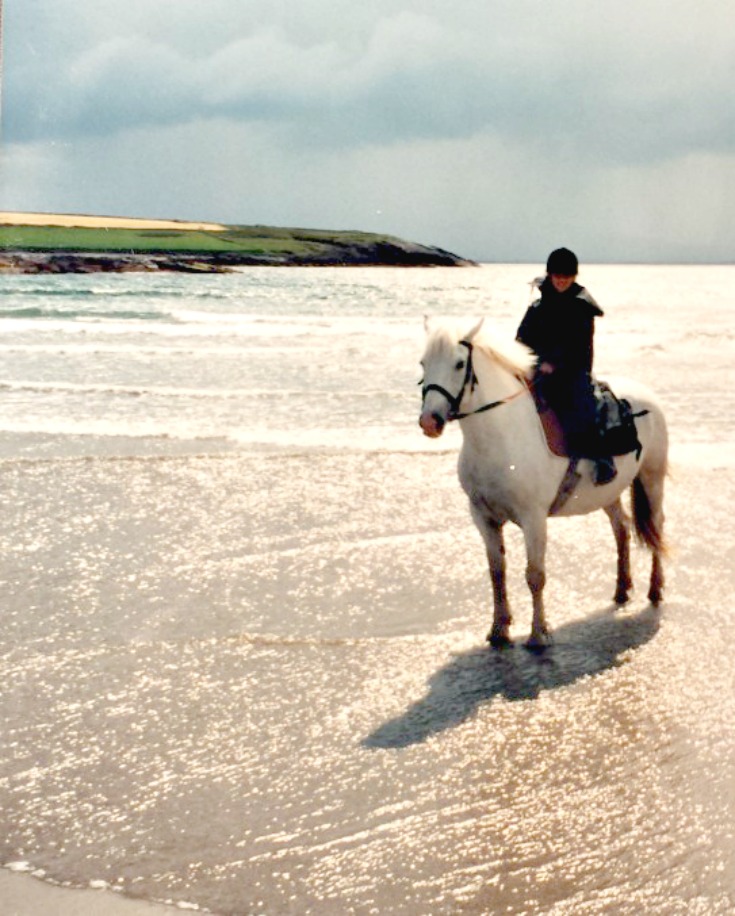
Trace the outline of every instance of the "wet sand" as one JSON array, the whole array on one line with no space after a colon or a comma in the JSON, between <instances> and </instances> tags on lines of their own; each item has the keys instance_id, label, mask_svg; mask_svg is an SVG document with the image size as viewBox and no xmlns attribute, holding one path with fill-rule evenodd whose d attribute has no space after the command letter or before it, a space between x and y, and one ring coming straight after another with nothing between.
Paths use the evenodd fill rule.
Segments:
<instances>
[{"instance_id":1,"label":"wet sand","mask_svg":"<svg viewBox=\"0 0 735 916\"><path fill-rule=\"evenodd\" d=\"M180 909L133 900L101 890L94 891L54 887L32 877L0 871L0 899L4 916L77 916L151 916L181 913Z\"/></svg>"},{"instance_id":2,"label":"wet sand","mask_svg":"<svg viewBox=\"0 0 735 916\"><path fill-rule=\"evenodd\" d=\"M672 545L667 600L659 612L645 602L648 556L640 549L633 558L638 592L626 610L613 610L614 548L604 515L551 523L548 606L557 644L539 659L521 647L494 654L483 643L489 624L487 580L481 548L455 479L454 455L342 454L10 462L2 468L5 503L2 582L8 608L2 667L6 742L2 762L2 834L14 857L82 887L101 880L130 895L205 907L216 913L571 913L726 914L735 906L735 718L732 664L733 456L712 450L675 456L666 504ZM519 537L509 539L510 586L519 640L527 634L530 616ZM3 882L27 899L30 914L38 887L12 875ZM126 901L86 889L79 906L114 906Z\"/></svg>"}]
</instances>

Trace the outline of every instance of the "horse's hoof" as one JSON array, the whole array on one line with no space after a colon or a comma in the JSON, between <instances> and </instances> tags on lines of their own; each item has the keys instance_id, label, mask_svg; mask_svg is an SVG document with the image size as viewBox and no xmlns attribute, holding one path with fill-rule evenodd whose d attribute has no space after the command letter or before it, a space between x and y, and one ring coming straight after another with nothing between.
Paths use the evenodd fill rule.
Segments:
<instances>
[{"instance_id":1,"label":"horse's hoof","mask_svg":"<svg viewBox=\"0 0 735 916\"><path fill-rule=\"evenodd\" d=\"M496 650L500 650L513 647L513 641L508 634L499 632L497 633L491 631L487 636L487 640L491 647Z\"/></svg>"},{"instance_id":2,"label":"horse's hoof","mask_svg":"<svg viewBox=\"0 0 735 916\"><path fill-rule=\"evenodd\" d=\"M615 606L621 607L625 605L629 602L630 598L628 592L619 592L615 594L613 599Z\"/></svg>"},{"instance_id":3,"label":"horse's hoof","mask_svg":"<svg viewBox=\"0 0 735 916\"><path fill-rule=\"evenodd\" d=\"M532 634L526 642L525 647L528 651L534 654L543 654L546 650L550 648L553 643L553 639L549 633L545 633L541 634Z\"/></svg>"},{"instance_id":4,"label":"horse's hoof","mask_svg":"<svg viewBox=\"0 0 735 916\"><path fill-rule=\"evenodd\" d=\"M663 600L663 594L657 591L649 593L648 597L651 604L654 608L658 608Z\"/></svg>"}]
</instances>

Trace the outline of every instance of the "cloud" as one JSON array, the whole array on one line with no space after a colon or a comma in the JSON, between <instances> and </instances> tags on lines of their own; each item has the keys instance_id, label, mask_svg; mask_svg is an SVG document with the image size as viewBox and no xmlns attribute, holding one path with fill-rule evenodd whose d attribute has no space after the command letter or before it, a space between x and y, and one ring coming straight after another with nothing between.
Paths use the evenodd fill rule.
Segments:
<instances>
[{"instance_id":1,"label":"cloud","mask_svg":"<svg viewBox=\"0 0 735 916\"><path fill-rule=\"evenodd\" d=\"M733 195L735 126L730 94L735 65L735 36L728 5L709 0L692 7L678 0L606 4L575 0L541 4L536 0L377 0L353 6L344 0L207 0L5 0L4 148L0 192L7 207L127 213L389 231L481 258L528 258L563 239L592 259L659 258L726 259L735 241Z\"/></svg>"},{"instance_id":2,"label":"cloud","mask_svg":"<svg viewBox=\"0 0 735 916\"><path fill-rule=\"evenodd\" d=\"M151 15L151 4L76 1L69 16L85 27L68 48L60 39L58 18L49 2L34 3L33 55L21 61L8 49L5 128L9 139L24 140L112 133L145 125L227 117L237 121L275 120L304 135L304 142L353 144L467 136L490 131L529 142L577 145L579 155L604 156L617 161L665 158L678 151L731 148L735 138L729 92L735 58L733 30L701 33L704 9L686 10L686 23L672 29L670 5L621 3L609 7L569 0L544 7L526 0L511 5L468 2L450 8L434 3L374 4L372 16L359 17L353 31L333 27L334 20L322 18L335 5L303 0L295 23L283 16L281 3L248 17L253 5L216 0L211 8L158 0ZM31 29L17 9L5 30ZM294 28L309 15L321 24L303 33ZM719 6L708 0L703 7L725 25ZM665 18L652 17L650 9L666 10ZM118 23L111 7L126 11Z\"/></svg>"},{"instance_id":3,"label":"cloud","mask_svg":"<svg viewBox=\"0 0 735 916\"><path fill-rule=\"evenodd\" d=\"M56 79L49 80L50 66L9 68L5 125L10 138L22 140L110 133L149 124L174 123L225 116L237 120L279 120L301 130L307 125L321 126L321 135L341 134L359 142L383 133L388 140L407 129L435 132L434 103L427 98L427 90L444 66L462 66L462 47L446 39L436 22L415 13L401 12L377 21L357 55L334 39L320 38L305 46L274 26L258 26L201 56L192 47L177 47L144 35L128 34L102 38L59 63ZM452 109L456 110L458 99L452 99ZM339 129L348 123L349 131Z\"/></svg>"}]
</instances>

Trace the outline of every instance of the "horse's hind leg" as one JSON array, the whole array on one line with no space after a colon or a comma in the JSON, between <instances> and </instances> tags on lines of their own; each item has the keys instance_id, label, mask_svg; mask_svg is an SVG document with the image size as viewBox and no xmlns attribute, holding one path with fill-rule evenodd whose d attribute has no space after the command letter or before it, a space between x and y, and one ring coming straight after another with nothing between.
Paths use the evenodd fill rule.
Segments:
<instances>
[{"instance_id":1,"label":"horse's hind leg","mask_svg":"<svg viewBox=\"0 0 735 916\"><path fill-rule=\"evenodd\" d=\"M633 515L638 539L651 549L652 557L652 566L648 598L654 606L658 606L663 599L664 576L662 559L666 549L663 530L664 526L663 498L665 469L652 473L642 469L638 477L633 481L632 494Z\"/></svg>"},{"instance_id":2,"label":"horse's hind leg","mask_svg":"<svg viewBox=\"0 0 735 916\"><path fill-rule=\"evenodd\" d=\"M660 551L653 552L650 586L648 596L651 603L654 607L658 607L663 599L664 576L662 560Z\"/></svg>"},{"instance_id":3,"label":"horse's hind leg","mask_svg":"<svg viewBox=\"0 0 735 916\"><path fill-rule=\"evenodd\" d=\"M495 648L500 648L511 645L510 628L512 621L507 595L506 582L506 562L502 526L483 517L480 513L476 511L475 520L482 535L485 543L490 576L492 584L494 610L492 627L487 637L488 642Z\"/></svg>"},{"instance_id":4,"label":"horse's hind leg","mask_svg":"<svg viewBox=\"0 0 735 916\"><path fill-rule=\"evenodd\" d=\"M663 501L664 479L662 475L653 479L643 479L651 509L652 523L649 527L652 533L648 541L652 554L652 561L650 583L648 597L652 605L658 607L663 599L664 580L663 557L666 551L666 544L664 538L664 520Z\"/></svg>"},{"instance_id":5,"label":"horse's hind leg","mask_svg":"<svg viewBox=\"0 0 735 916\"><path fill-rule=\"evenodd\" d=\"M629 599L629 593L633 585L630 570L630 521L619 499L604 509L611 523L617 546L617 579L614 600L617 605L625 605Z\"/></svg>"}]
</instances>

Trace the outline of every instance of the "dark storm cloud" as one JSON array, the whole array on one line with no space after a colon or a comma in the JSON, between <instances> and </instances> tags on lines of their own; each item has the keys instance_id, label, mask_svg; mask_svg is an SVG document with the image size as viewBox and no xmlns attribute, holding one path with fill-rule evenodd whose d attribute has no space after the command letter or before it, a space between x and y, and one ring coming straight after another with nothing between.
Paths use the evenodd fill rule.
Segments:
<instances>
[{"instance_id":1,"label":"dark storm cloud","mask_svg":"<svg viewBox=\"0 0 735 916\"><path fill-rule=\"evenodd\" d=\"M735 127L729 95L733 72L732 34L701 32L701 8L672 25L671 14L660 21L630 2L609 10L604 4L457 3L447 12L447 4L378 2L355 17L351 29L340 20L353 17L349 5L303 1L287 16L284 3L265 6L216 0L206 5L159 0L155 3L71 0L7 0L6 31L9 35L6 65L4 130L9 141L62 139L225 117L239 122L268 121L289 128L305 143L344 146L394 142L414 138L459 138L489 131L516 140L576 148L577 155L627 161L665 158L682 151L733 148Z\"/></svg>"}]
</instances>

